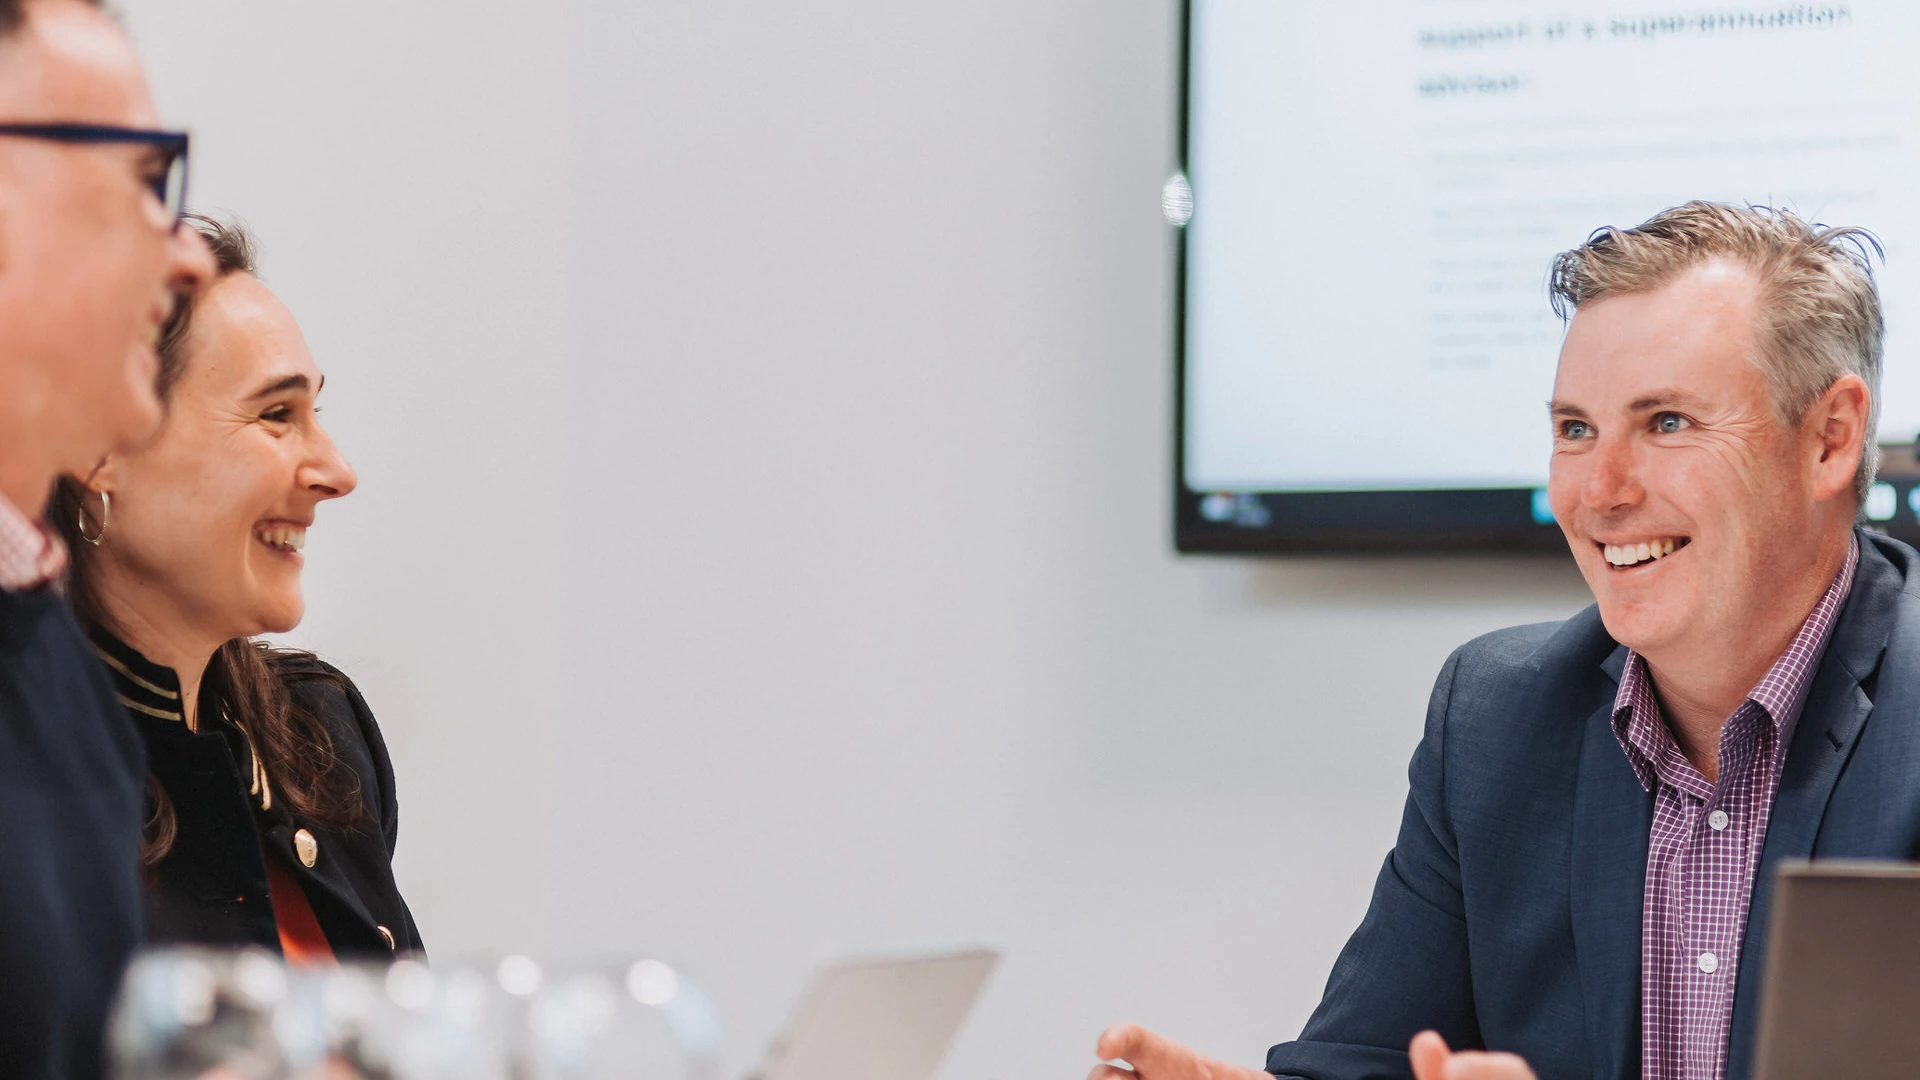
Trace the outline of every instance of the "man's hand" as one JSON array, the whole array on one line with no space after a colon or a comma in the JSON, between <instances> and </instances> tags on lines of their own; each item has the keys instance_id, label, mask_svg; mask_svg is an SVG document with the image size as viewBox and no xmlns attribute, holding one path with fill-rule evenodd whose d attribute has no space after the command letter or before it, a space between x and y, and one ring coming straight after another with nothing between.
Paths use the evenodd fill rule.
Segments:
<instances>
[{"instance_id":1,"label":"man's hand","mask_svg":"<svg viewBox=\"0 0 1920 1080\"><path fill-rule=\"evenodd\" d=\"M1096 1054L1103 1062L1122 1058L1130 1068L1106 1064L1097 1065L1086 1080L1274 1080L1263 1072L1207 1057L1183 1045L1164 1038L1134 1024L1119 1024L1107 1029L1099 1039Z\"/></svg>"},{"instance_id":2,"label":"man's hand","mask_svg":"<svg viewBox=\"0 0 1920 1080\"><path fill-rule=\"evenodd\" d=\"M1514 1054L1473 1051L1452 1052L1438 1032L1424 1031L1412 1040L1409 1050L1415 1080L1536 1080L1535 1075L1523 1059Z\"/></svg>"}]
</instances>

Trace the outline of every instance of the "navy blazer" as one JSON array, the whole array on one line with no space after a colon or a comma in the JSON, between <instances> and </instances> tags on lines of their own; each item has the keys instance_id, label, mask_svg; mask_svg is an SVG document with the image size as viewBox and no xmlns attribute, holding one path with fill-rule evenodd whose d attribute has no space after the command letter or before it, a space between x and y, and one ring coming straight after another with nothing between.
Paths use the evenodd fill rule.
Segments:
<instances>
[{"instance_id":1,"label":"navy blazer","mask_svg":"<svg viewBox=\"0 0 1920 1080\"><path fill-rule=\"evenodd\" d=\"M145 770L143 752L64 598L49 589L18 593L0 590L0 1076L12 1080L91 1080L104 1072L103 1028L124 965L138 943L141 926L138 866Z\"/></svg>"},{"instance_id":2,"label":"navy blazer","mask_svg":"<svg viewBox=\"0 0 1920 1080\"><path fill-rule=\"evenodd\" d=\"M1410 771L1410 791L1398 840L1379 875L1369 911L1336 962L1322 1001L1297 1041L1273 1047L1266 1068L1275 1075L1326 1080L1411 1077L1406 1048L1415 1033L1434 1027L1455 1047L1499 1049L1523 1055L1543 1080L1638 1080L1642 894L1654 797L1641 787L1611 728L1612 707L1626 655L1591 607L1567 621L1495 632L1456 650L1441 671ZM1727 1080L1746 1080L1752 1069L1774 870L1784 858L1914 859L1920 843L1920 552L1864 531L1855 583L1816 672L1789 747L1756 878L1737 971Z\"/></svg>"}]
</instances>

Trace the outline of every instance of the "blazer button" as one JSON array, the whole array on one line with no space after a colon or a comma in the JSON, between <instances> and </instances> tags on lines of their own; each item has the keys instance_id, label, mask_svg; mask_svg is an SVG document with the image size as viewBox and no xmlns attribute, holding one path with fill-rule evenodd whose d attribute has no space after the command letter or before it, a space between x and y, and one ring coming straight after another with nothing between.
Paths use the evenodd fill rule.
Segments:
<instances>
[{"instance_id":1,"label":"blazer button","mask_svg":"<svg viewBox=\"0 0 1920 1080\"><path fill-rule=\"evenodd\" d=\"M294 835L294 844L298 857L303 865L308 868L314 867L318 857L318 845L316 840L310 832L304 828L297 831Z\"/></svg>"},{"instance_id":2,"label":"blazer button","mask_svg":"<svg viewBox=\"0 0 1920 1080\"><path fill-rule=\"evenodd\" d=\"M389 928L383 925L378 925L377 929L390 951L396 949L396 941L392 933Z\"/></svg>"}]
</instances>

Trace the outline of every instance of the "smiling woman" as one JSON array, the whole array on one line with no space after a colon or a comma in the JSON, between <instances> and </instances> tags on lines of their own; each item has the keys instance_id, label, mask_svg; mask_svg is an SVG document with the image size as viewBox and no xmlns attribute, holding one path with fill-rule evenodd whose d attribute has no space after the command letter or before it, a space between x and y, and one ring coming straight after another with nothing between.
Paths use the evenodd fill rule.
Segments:
<instances>
[{"instance_id":1,"label":"smiling woman","mask_svg":"<svg viewBox=\"0 0 1920 1080\"><path fill-rule=\"evenodd\" d=\"M49 513L74 553L70 596L148 749L150 816L143 840L148 940L265 945L298 962L355 953L388 954L419 949L419 938L390 871L397 824L392 772L379 730L359 691L340 672L309 654L270 648L254 636L293 629L304 613L301 551L319 503L350 494L357 478L320 423L316 401L324 381L289 310L257 279L252 239L237 226L191 215L217 258L219 275L197 299L179 306L160 337L157 386L168 412L158 437L135 453L109 455L86 479L65 479Z\"/></svg>"}]
</instances>

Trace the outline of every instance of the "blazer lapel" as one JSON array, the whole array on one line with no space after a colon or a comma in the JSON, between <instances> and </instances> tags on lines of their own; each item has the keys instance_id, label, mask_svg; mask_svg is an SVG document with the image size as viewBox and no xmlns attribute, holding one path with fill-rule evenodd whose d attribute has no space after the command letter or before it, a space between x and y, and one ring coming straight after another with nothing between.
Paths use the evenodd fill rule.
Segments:
<instances>
[{"instance_id":1,"label":"blazer lapel","mask_svg":"<svg viewBox=\"0 0 1920 1080\"><path fill-rule=\"evenodd\" d=\"M1644 879L1652 815L1652 795L1642 787L1612 730L1612 697L1586 720L1575 800L1571 863L1571 915L1596 1080L1636 1080L1639 1074L1639 996ZM1617 682L1626 651L1622 647L1603 665Z\"/></svg>"},{"instance_id":2,"label":"blazer lapel","mask_svg":"<svg viewBox=\"0 0 1920 1080\"><path fill-rule=\"evenodd\" d=\"M1727 1076L1739 1080L1751 1072L1775 872L1780 861L1810 858L1833 790L1869 718L1874 704L1862 687L1877 670L1891 632L1896 600L1903 585L1902 575L1865 535L1860 536L1861 553L1855 583L1814 678L1792 735L1751 896L1736 983Z\"/></svg>"}]
</instances>

